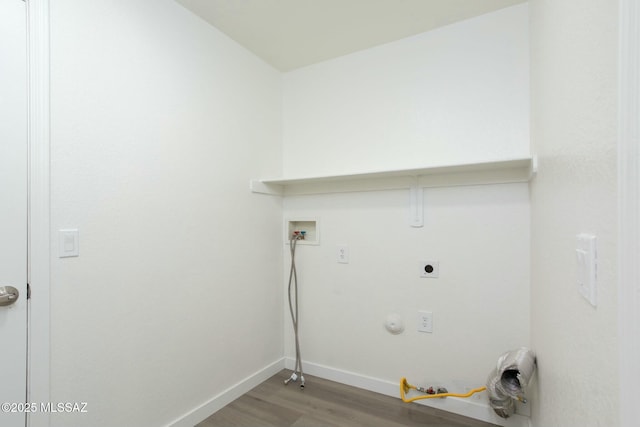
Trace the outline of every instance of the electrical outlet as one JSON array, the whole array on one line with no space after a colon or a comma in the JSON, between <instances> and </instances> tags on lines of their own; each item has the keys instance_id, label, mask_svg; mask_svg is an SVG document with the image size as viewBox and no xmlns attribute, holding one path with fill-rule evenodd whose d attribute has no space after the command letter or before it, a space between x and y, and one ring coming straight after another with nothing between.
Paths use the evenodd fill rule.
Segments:
<instances>
[{"instance_id":1,"label":"electrical outlet","mask_svg":"<svg viewBox=\"0 0 640 427\"><path fill-rule=\"evenodd\" d=\"M420 265L420 278L439 278L439 265L438 261L423 261Z\"/></svg>"},{"instance_id":2,"label":"electrical outlet","mask_svg":"<svg viewBox=\"0 0 640 427\"><path fill-rule=\"evenodd\" d=\"M433 333L433 313L428 311L418 311L418 326L417 330L420 332Z\"/></svg>"},{"instance_id":3,"label":"electrical outlet","mask_svg":"<svg viewBox=\"0 0 640 427\"><path fill-rule=\"evenodd\" d=\"M348 246L344 245L341 245L337 246L337 262L340 263L345 263L345 264L349 263L349 251Z\"/></svg>"}]
</instances>

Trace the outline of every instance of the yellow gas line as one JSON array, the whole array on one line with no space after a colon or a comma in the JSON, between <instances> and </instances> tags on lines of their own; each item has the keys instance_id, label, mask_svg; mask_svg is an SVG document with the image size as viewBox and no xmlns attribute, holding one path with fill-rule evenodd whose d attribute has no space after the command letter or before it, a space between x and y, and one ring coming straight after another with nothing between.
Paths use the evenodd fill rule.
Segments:
<instances>
[{"instance_id":1,"label":"yellow gas line","mask_svg":"<svg viewBox=\"0 0 640 427\"><path fill-rule=\"evenodd\" d=\"M456 397L463 398L467 398L471 396L476 393L481 392L486 390L486 387L481 387L470 390L469 392L464 394L454 393L449 393L429 394L417 396L411 398L407 398L406 395L411 389L417 390L417 387L408 383L404 376L400 381L400 394L403 401L407 403L413 402L417 400L433 398Z\"/></svg>"}]
</instances>

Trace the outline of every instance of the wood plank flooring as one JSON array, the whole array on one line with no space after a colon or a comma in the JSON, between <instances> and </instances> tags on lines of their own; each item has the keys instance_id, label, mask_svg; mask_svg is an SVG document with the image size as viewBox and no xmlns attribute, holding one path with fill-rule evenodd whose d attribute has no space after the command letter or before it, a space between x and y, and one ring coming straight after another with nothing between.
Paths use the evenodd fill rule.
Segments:
<instances>
[{"instance_id":1,"label":"wood plank flooring","mask_svg":"<svg viewBox=\"0 0 640 427\"><path fill-rule=\"evenodd\" d=\"M290 375L289 371L283 370L211 416L195 427L326 427L330 426L349 427L397 427L404 426L437 427L496 427L494 425L416 404L406 404L399 399L356 388L319 378L306 375L306 388L302 391L297 382L286 386L282 383Z\"/></svg>"}]
</instances>

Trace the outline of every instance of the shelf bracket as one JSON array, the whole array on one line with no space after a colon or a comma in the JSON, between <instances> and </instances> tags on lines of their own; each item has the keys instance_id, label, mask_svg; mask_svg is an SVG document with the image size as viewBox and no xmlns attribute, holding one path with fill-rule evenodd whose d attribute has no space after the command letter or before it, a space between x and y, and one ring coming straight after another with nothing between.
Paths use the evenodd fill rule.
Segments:
<instances>
[{"instance_id":1,"label":"shelf bracket","mask_svg":"<svg viewBox=\"0 0 640 427\"><path fill-rule=\"evenodd\" d=\"M423 227L424 223L424 215L423 211L424 209L423 198L424 190L419 184L419 179L416 175L416 177L412 177L414 180L412 185L410 188L410 200L409 223L411 227L418 228Z\"/></svg>"},{"instance_id":2,"label":"shelf bracket","mask_svg":"<svg viewBox=\"0 0 640 427\"><path fill-rule=\"evenodd\" d=\"M252 192L255 193L282 196L284 195L284 189L282 185L270 184L266 184L261 181L257 179L252 179L249 183L249 187Z\"/></svg>"}]
</instances>

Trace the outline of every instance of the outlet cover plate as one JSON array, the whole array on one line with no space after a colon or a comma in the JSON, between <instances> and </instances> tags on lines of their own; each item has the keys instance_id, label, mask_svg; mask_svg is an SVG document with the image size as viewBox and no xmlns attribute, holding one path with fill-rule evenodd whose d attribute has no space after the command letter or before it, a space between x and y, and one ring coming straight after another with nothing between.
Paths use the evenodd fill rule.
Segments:
<instances>
[{"instance_id":1,"label":"outlet cover plate","mask_svg":"<svg viewBox=\"0 0 640 427\"><path fill-rule=\"evenodd\" d=\"M420 263L420 278L439 278L439 261L424 261Z\"/></svg>"},{"instance_id":2,"label":"outlet cover plate","mask_svg":"<svg viewBox=\"0 0 640 427\"><path fill-rule=\"evenodd\" d=\"M337 252L336 254L338 263L348 264L349 262L349 249L347 245L338 245L337 248Z\"/></svg>"},{"instance_id":3,"label":"outlet cover plate","mask_svg":"<svg viewBox=\"0 0 640 427\"><path fill-rule=\"evenodd\" d=\"M433 312L420 310L418 313L418 325L417 329L419 332L432 333L433 331Z\"/></svg>"}]
</instances>

